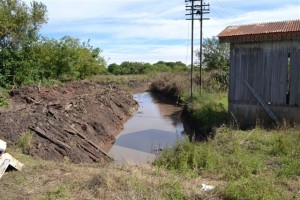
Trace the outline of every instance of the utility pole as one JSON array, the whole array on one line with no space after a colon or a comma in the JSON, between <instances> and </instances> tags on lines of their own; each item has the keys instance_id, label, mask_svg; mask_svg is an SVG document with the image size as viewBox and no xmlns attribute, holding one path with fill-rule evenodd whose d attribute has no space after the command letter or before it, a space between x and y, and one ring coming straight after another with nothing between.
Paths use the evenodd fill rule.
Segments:
<instances>
[{"instance_id":1,"label":"utility pole","mask_svg":"<svg viewBox=\"0 0 300 200\"><path fill-rule=\"evenodd\" d=\"M200 17L199 22L200 20L200 41L199 58L199 66L200 70L199 75L200 93L202 89L202 64L203 58L202 54L203 48L203 20L209 20L209 18L203 18L204 13L205 14L209 14L210 9L210 5L205 3L205 1L203 4L203 0L200 0L200 10L199 8L197 15L198 13Z\"/></svg>"},{"instance_id":2,"label":"utility pole","mask_svg":"<svg viewBox=\"0 0 300 200\"><path fill-rule=\"evenodd\" d=\"M200 23L200 43L199 56L200 78L199 82L200 86L200 91L201 93L202 81L202 47L203 41L202 43L203 37L203 20L207 20L210 18L204 18L203 15L209 13L209 4L203 3L203 0L185 0L186 6L186 11L189 12L185 15L189 17L187 17L187 20L191 20L192 21L191 42L191 100L193 96L193 77L194 57L194 21L199 19Z\"/></svg>"},{"instance_id":3,"label":"utility pole","mask_svg":"<svg viewBox=\"0 0 300 200\"><path fill-rule=\"evenodd\" d=\"M191 66L190 79L191 83L190 87L191 93L191 101L193 98L193 77L194 59L194 21L195 13L194 8L195 10L195 4L194 6L195 1L193 0L185 0L186 4L186 11L190 13L187 13L186 16L188 16L187 20L191 20L192 21L191 32Z\"/></svg>"}]
</instances>

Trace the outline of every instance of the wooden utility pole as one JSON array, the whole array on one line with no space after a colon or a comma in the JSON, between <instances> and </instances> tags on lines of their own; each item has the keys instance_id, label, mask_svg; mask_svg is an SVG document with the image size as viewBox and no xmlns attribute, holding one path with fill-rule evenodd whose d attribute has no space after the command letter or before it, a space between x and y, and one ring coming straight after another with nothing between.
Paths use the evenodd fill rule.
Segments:
<instances>
[{"instance_id":1,"label":"wooden utility pole","mask_svg":"<svg viewBox=\"0 0 300 200\"><path fill-rule=\"evenodd\" d=\"M209 14L210 8L209 9L210 5L202 2L204 1L202 0L200 0L200 8L197 13L200 17L199 22L200 20L200 41L199 58L199 66L200 70L199 77L200 91L201 93L202 87L202 63L203 59L202 55L203 47L203 20L207 20L210 18L203 18L204 13L205 14Z\"/></svg>"},{"instance_id":2,"label":"wooden utility pole","mask_svg":"<svg viewBox=\"0 0 300 200\"><path fill-rule=\"evenodd\" d=\"M187 20L191 20L192 22L191 41L191 100L193 97L193 77L194 57L194 21L199 19L200 23L200 41L199 58L200 76L199 74L200 79L199 81L200 87L200 91L201 93L202 81L202 47L203 41L202 43L203 37L203 20L207 20L210 18L203 18L203 15L209 13L209 4L203 3L203 0L185 0L186 6L186 11L189 12L185 15L189 17L187 17Z\"/></svg>"},{"instance_id":3,"label":"wooden utility pole","mask_svg":"<svg viewBox=\"0 0 300 200\"><path fill-rule=\"evenodd\" d=\"M191 32L191 67L190 78L191 86L190 84L191 96L191 101L193 98L193 77L194 59L194 19L195 15L194 12L195 7L194 2L196 1L192 0L185 0L186 4L186 11L190 12L185 16L190 16L186 19L192 21Z\"/></svg>"}]
</instances>

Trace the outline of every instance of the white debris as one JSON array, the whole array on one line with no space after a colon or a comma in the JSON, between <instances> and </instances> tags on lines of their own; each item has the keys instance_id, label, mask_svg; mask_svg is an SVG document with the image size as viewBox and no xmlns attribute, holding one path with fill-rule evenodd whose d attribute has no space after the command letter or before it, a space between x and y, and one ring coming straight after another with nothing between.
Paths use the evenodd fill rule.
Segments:
<instances>
[{"instance_id":1,"label":"white debris","mask_svg":"<svg viewBox=\"0 0 300 200\"><path fill-rule=\"evenodd\" d=\"M216 186L209 185L205 184L202 184L202 186L201 190L204 191L211 191L211 190L215 189Z\"/></svg>"},{"instance_id":2,"label":"white debris","mask_svg":"<svg viewBox=\"0 0 300 200\"><path fill-rule=\"evenodd\" d=\"M7 146L6 142L0 139L0 157L2 152L3 154L4 152L5 151Z\"/></svg>"},{"instance_id":3,"label":"white debris","mask_svg":"<svg viewBox=\"0 0 300 200\"><path fill-rule=\"evenodd\" d=\"M2 177L8 167L10 166L14 169L20 171L24 165L21 163L10 155L10 154L4 152L6 149L6 142L5 142L2 140L0 140L0 178Z\"/></svg>"}]
</instances>

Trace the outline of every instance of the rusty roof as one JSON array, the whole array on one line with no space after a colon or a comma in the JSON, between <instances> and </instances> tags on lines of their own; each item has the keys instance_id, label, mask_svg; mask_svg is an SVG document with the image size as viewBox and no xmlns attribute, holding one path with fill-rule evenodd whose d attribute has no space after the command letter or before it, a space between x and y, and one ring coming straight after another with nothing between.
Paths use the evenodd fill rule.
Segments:
<instances>
[{"instance_id":1,"label":"rusty roof","mask_svg":"<svg viewBox=\"0 0 300 200\"><path fill-rule=\"evenodd\" d=\"M298 20L287 21L275 22L262 23L246 25L233 26L229 26L226 28L220 33L218 35L219 38L226 37L242 36L251 35L273 34L276 33L285 33L300 32L300 19L296 19Z\"/></svg>"}]
</instances>

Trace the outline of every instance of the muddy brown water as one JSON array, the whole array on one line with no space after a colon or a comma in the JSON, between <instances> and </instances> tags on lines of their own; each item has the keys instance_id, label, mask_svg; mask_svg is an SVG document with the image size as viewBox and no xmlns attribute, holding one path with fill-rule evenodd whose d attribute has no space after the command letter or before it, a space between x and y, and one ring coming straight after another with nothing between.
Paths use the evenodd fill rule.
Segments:
<instances>
[{"instance_id":1,"label":"muddy brown water","mask_svg":"<svg viewBox=\"0 0 300 200\"><path fill-rule=\"evenodd\" d=\"M112 158L118 163L145 163L153 161L158 154L165 148L171 147L179 140L185 138L184 129L180 117L182 108L161 101L148 92L134 94L134 99L139 103L139 107L132 118L126 122L123 129L120 134L117 135L115 143L111 146L106 146L105 149Z\"/></svg>"}]
</instances>

